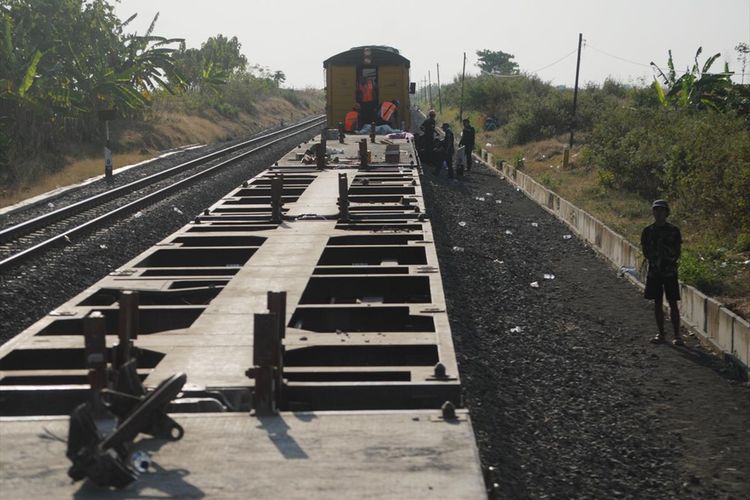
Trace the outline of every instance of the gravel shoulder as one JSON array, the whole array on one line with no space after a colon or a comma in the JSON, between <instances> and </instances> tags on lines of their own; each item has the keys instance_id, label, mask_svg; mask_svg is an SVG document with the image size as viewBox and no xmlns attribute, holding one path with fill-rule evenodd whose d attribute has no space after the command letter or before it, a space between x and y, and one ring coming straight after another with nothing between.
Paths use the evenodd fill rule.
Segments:
<instances>
[{"instance_id":1,"label":"gravel shoulder","mask_svg":"<svg viewBox=\"0 0 750 500\"><path fill-rule=\"evenodd\" d=\"M495 468L488 475L498 498L749 498L750 489L750 387L730 378L721 362L690 337L686 348L650 345L647 340L655 333L652 304L580 240L563 238L570 230L486 167L477 166L465 179L452 181L425 167L424 192L434 231L465 396L473 420L483 465Z\"/></svg>"}]
</instances>

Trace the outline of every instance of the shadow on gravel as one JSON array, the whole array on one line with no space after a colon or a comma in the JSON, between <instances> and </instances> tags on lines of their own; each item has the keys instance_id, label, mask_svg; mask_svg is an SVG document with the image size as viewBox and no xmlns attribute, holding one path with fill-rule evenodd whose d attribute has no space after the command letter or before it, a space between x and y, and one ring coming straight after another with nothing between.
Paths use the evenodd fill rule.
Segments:
<instances>
[{"instance_id":1,"label":"shadow on gravel","mask_svg":"<svg viewBox=\"0 0 750 500\"><path fill-rule=\"evenodd\" d=\"M724 379L731 382L742 382L747 381L742 368L734 363L729 359L723 360L712 353L704 351L700 348L696 349L688 346L679 347L675 345L670 348L684 358L700 366L711 369Z\"/></svg>"}]
</instances>

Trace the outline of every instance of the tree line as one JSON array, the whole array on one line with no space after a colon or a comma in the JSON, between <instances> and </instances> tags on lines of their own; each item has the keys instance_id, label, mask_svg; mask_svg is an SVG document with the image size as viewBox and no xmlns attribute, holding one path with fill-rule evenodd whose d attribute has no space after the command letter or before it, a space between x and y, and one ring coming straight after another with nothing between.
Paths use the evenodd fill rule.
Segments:
<instances>
[{"instance_id":1,"label":"tree line","mask_svg":"<svg viewBox=\"0 0 750 500\"><path fill-rule=\"evenodd\" d=\"M59 152L65 142L92 142L100 138L101 130L96 114L102 110L115 110L122 119L139 119L155 99L166 94L179 95L187 93L210 94L215 100L227 83L237 79L276 89L286 80L283 72L255 66L249 67L238 40L220 35L208 39L198 49L186 48L184 40L155 35L158 13L142 35L127 30L136 15L120 21L108 0L6 0L0 7L0 184L9 185L23 177L23 171L11 167L18 159L36 151Z\"/></svg>"}]
</instances>

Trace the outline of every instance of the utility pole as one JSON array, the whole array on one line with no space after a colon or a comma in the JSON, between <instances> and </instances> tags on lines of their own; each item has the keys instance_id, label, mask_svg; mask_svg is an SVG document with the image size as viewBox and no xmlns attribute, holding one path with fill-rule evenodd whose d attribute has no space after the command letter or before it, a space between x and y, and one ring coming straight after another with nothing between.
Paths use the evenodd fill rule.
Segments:
<instances>
[{"instance_id":1,"label":"utility pole","mask_svg":"<svg viewBox=\"0 0 750 500\"><path fill-rule=\"evenodd\" d=\"M463 65L461 82L461 86L460 109L460 122L463 123L463 108L464 86L465 72L466 58L466 54L464 51L463 56Z\"/></svg>"},{"instance_id":2,"label":"utility pole","mask_svg":"<svg viewBox=\"0 0 750 500\"><path fill-rule=\"evenodd\" d=\"M439 108L439 112L442 113L442 108L441 89L440 82L439 67L439 63L437 63L437 82L438 94Z\"/></svg>"},{"instance_id":3,"label":"utility pole","mask_svg":"<svg viewBox=\"0 0 750 500\"><path fill-rule=\"evenodd\" d=\"M576 71L572 112L571 125L569 144L569 148L572 149L573 145L575 125L576 125L576 113L578 90L579 76L581 55L582 39L582 33L579 33L578 48Z\"/></svg>"},{"instance_id":4,"label":"utility pole","mask_svg":"<svg viewBox=\"0 0 750 500\"><path fill-rule=\"evenodd\" d=\"M432 109L433 107L432 94L431 89L432 91L431 84L431 74L429 70L428 71L428 88L429 104L429 108Z\"/></svg>"}]
</instances>

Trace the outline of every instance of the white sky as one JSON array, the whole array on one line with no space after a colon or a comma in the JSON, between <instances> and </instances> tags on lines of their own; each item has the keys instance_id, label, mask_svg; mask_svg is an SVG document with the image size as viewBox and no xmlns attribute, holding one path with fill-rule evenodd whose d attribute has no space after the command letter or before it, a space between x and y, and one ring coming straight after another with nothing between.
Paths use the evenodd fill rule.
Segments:
<instances>
[{"instance_id":1,"label":"white sky","mask_svg":"<svg viewBox=\"0 0 750 500\"><path fill-rule=\"evenodd\" d=\"M396 48L411 61L411 81L421 81L431 70L433 83L436 78L436 64L440 64L441 82L448 82L461 72L463 52L467 53L467 73L477 73L475 52L482 49L501 50L511 53L523 71L537 70L576 50L579 31L587 44L582 53L580 82L601 82L609 76L626 83L642 77L651 78L650 60L665 68L668 50L672 49L677 69L681 71L692 62L697 47L703 46L702 64L706 56L720 51L722 56L711 69L720 72L726 59L736 73L742 72L733 48L740 42L750 43L750 0L479 0L445 1L257 0L121 0L115 9L122 21L137 11L139 16L129 27L142 33L157 11L161 13L154 34L185 38L188 47L197 47L211 35L237 36L250 63L284 71L287 77L286 86L323 88L324 84L322 61L330 56L358 45L388 45ZM537 73L543 80L572 87L575 75L575 53L565 59Z\"/></svg>"}]
</instances>

